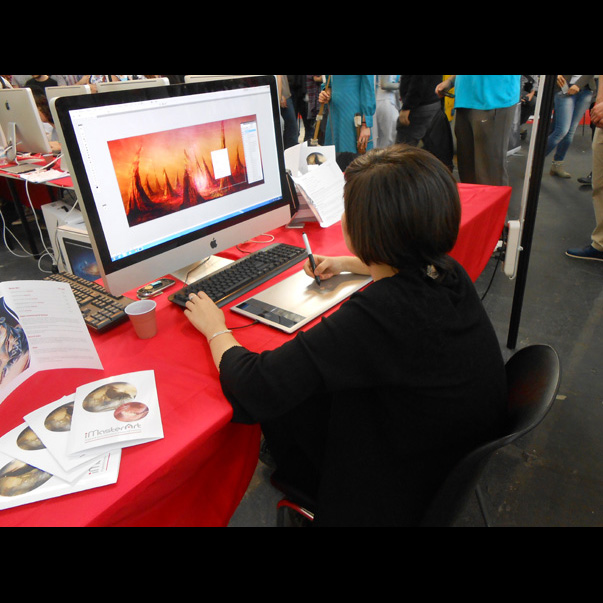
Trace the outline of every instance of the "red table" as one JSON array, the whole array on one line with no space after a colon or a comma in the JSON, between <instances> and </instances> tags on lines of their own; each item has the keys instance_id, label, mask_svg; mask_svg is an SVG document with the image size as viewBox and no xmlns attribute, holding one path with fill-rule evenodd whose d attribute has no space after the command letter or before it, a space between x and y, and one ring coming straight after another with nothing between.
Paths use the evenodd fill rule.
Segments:
<instances>
[{"instance_id":1,"label":"red table","mask_svg":"<svg viewBox=\"0 0 603 603\"><path fill-rule=\"evenodd\" d=\"M32 233L23 208L29 207L31 202L33 209L39 210L44 205L57 201L60 190L73 190L73 182L71 176L65 172L66 177L40 184L27 183L25 179L18 175L7 172L6 168L12 167L18 164L3 163L4 160L0 160L0 199L12 200L27 237L31 253L35 256L40 256L36 241ZM37 167L42 168L50 164L55 158L36 156L30 158L36 161ZM60 170L60 161L53 169Z\"/></svg>"},{"instance_id":2,"label":"red table","mask_svg":"<svg viewBox=\"0 0 603 603\"><path fill-rule=\"evenodd\" d=\"M501 237L507 218L512 192L512 187L496 187L460 184L459 187L463 209L463 214L460 235L452 255L457 261L463 265L474 282L479 278L486 267Z\"/></svg>"},{"instance_id":3,"label":"red table","mask_svg":"<svg viewBox=\"0 0 603 603\"><path fill-rule=\"evenodd\" d=\"M128 323L94 340L105 371L62 370L38 374L23 385L0 406L0 436L18 427L26 414L75 391L78 386L107 377L145 370L155 370L165 434L164 440L124 451L118 483L104 488L0 512L0 526L86 526L97 527L146 526L227 526L247 490L257 465L261 433L259 428L231 424L232 411L222 394L218 377L206 344L184 317L181 310L168 302L165 295L158 302L159 336L150 341L138 341ZM460 186L464 209L462 232L454 256L463 263L474 280L481 274L494 250L503 228L512 189ZM289 339L287 335L263 324L236 332L239 343L255 351L274 349ZM347 253L339 225L323 231L317 224L309 224L306 229L316 254L342 255ZM302 245L301 230L281 229L273 233L277 241ZM246 244L223 255L237 260L246 252L257 250L261 245ZM248 325L248 320L227 310L228 325L232 327ZM281 277L286 277L300 268L294 268Z\"/></svg>"}]
</instances>

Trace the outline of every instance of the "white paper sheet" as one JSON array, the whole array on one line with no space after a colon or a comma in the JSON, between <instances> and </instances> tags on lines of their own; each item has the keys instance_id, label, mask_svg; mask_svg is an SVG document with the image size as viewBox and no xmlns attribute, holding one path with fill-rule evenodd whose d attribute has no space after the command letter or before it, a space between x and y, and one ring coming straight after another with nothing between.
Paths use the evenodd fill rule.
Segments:
<instances>
[{"instance_id":1,"label":"white paper sheet","mask_svg":"<svg viewBox=\"0 0 603 603\"><path fill-rule=\"evenodd\" d=\"M339 222L344 212L344 194L345 178L336 161L336 150L334 146L320 147L312 147L306 142L289 149L285 152L286 167L290 172L300 194L302 210L308 207L315 218L323 228L327 228Z\"/></svg>"},{"instance_id":2,"label":"white paper sheet","mask_svg":"<svg viewBox=\"0 0 603 603\"><path fill-rule=\"evenodd\" d=\"M0 404L24 382L38 372L59 369L103 369L102 365L72 291L69 285L44 281L20 281L0 283Z\"/></svg>"},{"instance_id":3,"label":"white paper sheet","mask_svg":"<svg viewBox=\"0 0 603 603\"><path fill-rule=\"evenodd\" d=\"M343 173L336 162L327 162L318 169L310 171L306 174L298 178L293 178L295 183L303 192L310 206L315 212L322 228L328 228L340 222L344 211L344 195L345 179Z\"/></svg>"}]
</instances>

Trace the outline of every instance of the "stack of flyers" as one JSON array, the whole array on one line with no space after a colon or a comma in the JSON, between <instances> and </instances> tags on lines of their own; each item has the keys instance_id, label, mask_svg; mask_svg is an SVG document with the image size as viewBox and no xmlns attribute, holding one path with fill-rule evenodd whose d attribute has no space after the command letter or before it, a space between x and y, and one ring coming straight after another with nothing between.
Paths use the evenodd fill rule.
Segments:
<instances>
[{"instance_id":1,"label":"stack of flyers","mask_svg":"<svg viewBox=\"0 0 603 603\"><path fill-rule=\"evenodd\" d=\"M121 459L121 450L113 451L86 461L70 470L65 469L52 454L29 425L26 423L0 438L0 511L40 501L46 500L117 483Z\"/></svg>"},{"instance_id":2,"label":"stack of flyers","mask_svg":"<svg viewBox=\"0 0 603 603\"><path fill-rule=\"evenodd\" d=\"M85 491L115 484L118 479L121 456L121 450L104 456L86 470L85 474L75 482L71 484L22 461L7 456L0 452L0 511Z\"/></svg>"},{"instance_id":3,"label":"stack of flyers","mask_svg":"<svg viewBox=\"0 0 603 603\"><path fill-rule=\"evenodd\" d=\"M0 438L0 511L19 506L117 483L121 463L122 449L164 439L154 371L126 375L96 382L77 389L76 393L43 407L24 417L25 423Z\"/></svg>"}]
</instances>

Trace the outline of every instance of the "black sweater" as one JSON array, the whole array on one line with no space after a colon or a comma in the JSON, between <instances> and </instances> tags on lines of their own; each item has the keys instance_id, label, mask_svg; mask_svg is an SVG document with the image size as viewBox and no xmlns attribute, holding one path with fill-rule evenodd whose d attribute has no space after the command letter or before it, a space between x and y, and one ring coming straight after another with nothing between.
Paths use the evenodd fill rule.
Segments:
<instances>
[{"instance_id":1,"label":"black sweater","mask_svg":"<svg viewBox=\"0 0 603 603\"><path fill-rule=\"evenodd\" d=\"M499 434L506 417L506 380L503 360L497 338L470 279L460 265L455 263L455 271L440 283L419 274L402 274L377 282L345 303L339 311L277 350L258 355L239 347L228 351L221 362L221 378L225 394L233 406L235 423L263 423L266 432L281 434L286 442L296 440L318 471L317 496L319 505L316 526L411 526L419 523L423 511L447 473L470 449Z\"/></svg>"},{"instance_id":2,"label":"black sweater","mask_svg":"<svg viewBox=\"0 0 603 603\"><path fill-rule=\"evenodd\" d=\"M442 83L443 79L443 75L402 75L401 80L400 94L403 104L403 110L413 110L419 107L434 104L442 101L435 92L438 85Z\"/></svg>"}]
</instances>

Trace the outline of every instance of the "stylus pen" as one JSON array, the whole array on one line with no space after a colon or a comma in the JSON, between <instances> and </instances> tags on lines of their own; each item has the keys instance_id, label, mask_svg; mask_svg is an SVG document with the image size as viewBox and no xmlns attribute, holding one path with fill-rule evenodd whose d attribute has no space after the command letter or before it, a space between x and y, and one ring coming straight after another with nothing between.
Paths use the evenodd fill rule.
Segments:
<instances>
[{"instance_id":1,"label":"stylus pen","mask_svg":"<svg viewBox=\"0 0 603 603\"><path fill-rule=\"evenodd\" d=\"M317 267L315 259L306 233L303 233L303 238L308 254L311 265L314 273L316 272ZM320 277L315 274L315 278L317 284L321 287L321 281Z\"/></svg>"}]
</instances>

